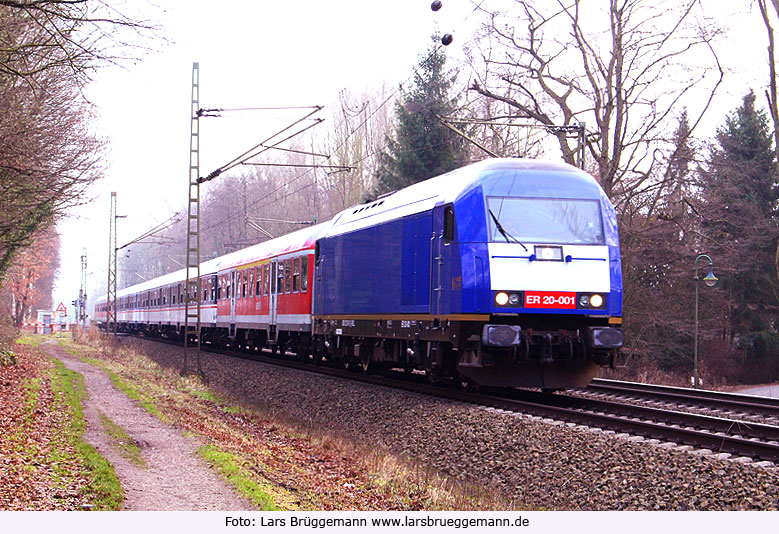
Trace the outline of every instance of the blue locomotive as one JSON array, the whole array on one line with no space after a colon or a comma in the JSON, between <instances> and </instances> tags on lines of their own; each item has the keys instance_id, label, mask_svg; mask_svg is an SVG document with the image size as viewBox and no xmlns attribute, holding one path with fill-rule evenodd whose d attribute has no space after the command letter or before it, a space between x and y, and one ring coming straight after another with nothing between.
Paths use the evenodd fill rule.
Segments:
<instances>
[{"instance_id":1,"label":"blue locomotive","mask_svg":"<svg viewBox=\"0 0 779 534\"><path fill-rule=\"evenodd\" d=\"M586 173L567 164L518 159L490 159L452 171L340 213L329 222L316 242L312 330L315 354L365 369L391 367L425 370L431 379L492 386L558 388L585 386L597 373L600 365L614 365L623 340L621 263L615 210L598 183Z\"/></svg>"},{"instance_id":2,"label":"blue locomotive","mask_svg":"<svg viewBox=\"0 0 779 534\"><path fill-rule=\"evenodd\" d=\"M475 385L555 389L586 385L602 365L614 365L623 340L621 328L621 267L616 218L613 206L593 177L570 165L519 159L493 159L470 165L341 212L330 221L202 263L198 295L185 296L186 269L117 292L117 330L171 338L184 338L185 299L199 299L203 343L255 350L266 347L285 354L288 348L306 362L323 360L366 371L400 367L408 372L424 370L432 380ZM96 319L103 328L108 318L105 296L96 304Z\"/></svg>"}]
</instances>

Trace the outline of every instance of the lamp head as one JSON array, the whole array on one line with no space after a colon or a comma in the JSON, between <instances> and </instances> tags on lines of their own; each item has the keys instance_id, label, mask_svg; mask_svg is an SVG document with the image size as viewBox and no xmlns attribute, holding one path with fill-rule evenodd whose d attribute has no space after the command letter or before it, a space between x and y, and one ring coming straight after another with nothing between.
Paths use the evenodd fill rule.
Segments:
<instances>
[{"instance_id":1,"label":"lamp head","mask_svg":"<svg viewBox=\"0 0 779 534\"><path fill-rule=\"evenodd\" d=\"M710 270L708 274L703 278L703 280L707 286L712 287L717 283L718 279L713 273L713 269L710 265Z\"/></svg>"}]
</instances>

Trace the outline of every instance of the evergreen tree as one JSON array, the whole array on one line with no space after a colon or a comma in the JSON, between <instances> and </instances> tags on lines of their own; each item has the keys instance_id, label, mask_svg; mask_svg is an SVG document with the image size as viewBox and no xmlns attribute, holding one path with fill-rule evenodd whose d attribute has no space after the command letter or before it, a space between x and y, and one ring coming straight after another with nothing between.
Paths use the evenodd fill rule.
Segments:
<instances>
[{"instance_id":1,"label":"evergreen tree","mask_svg":"<svg viewBox=\"0 0 779 534\"><path fill-rule=\"evenodd\" d=\"M416 70L412 87L407 91L401 90L401 98L396 107L396 127L394 135L387 135L387 149L380 154L376 193L380 194L399 189L449 171L461 165L467 156L467 152L464 139L443 125L437 118L451 115L456 109L456 99L450 95L456 75L446 70L444 50L434 45Z\"/></svg>"},{"instance_id":2,"label":"evergreen tree","mask_svg":"<svg viewBox=\"0 0 779 534\"><path fill-rule=\"evenodd\" d=\"M779 210L777 206L777 175L772 135L766 114L755 108L755 94L751 92L743 98L742 105L727 119L716 135L716 146L712 152L708 167L702 176L704 180L701 193L704 203L702 230L711 242L705 244L716 265L720 268L723 338L734 342L749 351L750 347L744 342L755 336L775 336L779 327L779 284L774 271L775 253L779 231ZM762 354L775 360L779 371L779 354Z\"/></svg>"}]
</instances>

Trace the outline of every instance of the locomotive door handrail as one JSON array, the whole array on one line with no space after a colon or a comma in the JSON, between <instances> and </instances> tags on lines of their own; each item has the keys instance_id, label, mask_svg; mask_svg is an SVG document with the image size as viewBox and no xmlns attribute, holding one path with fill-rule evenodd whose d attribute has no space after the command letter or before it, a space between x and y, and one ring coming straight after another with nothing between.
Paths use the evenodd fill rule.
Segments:
<instances>
[{"instance_id":1,"label":"locomotive door handrail","mask_svg":"<svg viewBox=\"0 0 779 534\"><path fill-rule=\"evenodd\" d=\"M444 215L445 205L439 205L434 208L433 213L433 226L431 238L431 290L430 294L431 304L430 309L432 314L436 315L441 313L442 302L443 282L444 275L443 270L443 263L444 221Z\"/></svg>"}]
</instances>

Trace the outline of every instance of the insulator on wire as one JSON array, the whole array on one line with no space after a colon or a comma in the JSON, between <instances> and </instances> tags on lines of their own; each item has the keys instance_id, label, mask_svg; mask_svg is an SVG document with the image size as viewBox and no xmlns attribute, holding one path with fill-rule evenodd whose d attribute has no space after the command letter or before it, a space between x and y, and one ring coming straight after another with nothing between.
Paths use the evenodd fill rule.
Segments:
<instances>
[{"instance_id":1,"label":"insulator on wire","mask_svg":"<svg viewBox=\"0 0 779 534\"><path fill-rule=\"evenodd\" d=\"M434 0L431 5L432 12L433 11L437 11L441 9L442 5L442 4L441 0Z\"/></svg>"},{"instance_id":2,"label":"insulator on wire","mask_svg":"<svg viewBox=\"0 0 779 534\"><path fill-rule=\"evenodd\" d=\"M447 33L448 34L443 35L441 41L444 46L446 46L450 45L453 41L453 37L452 35Z\"/></svg>"}]
</instances>

